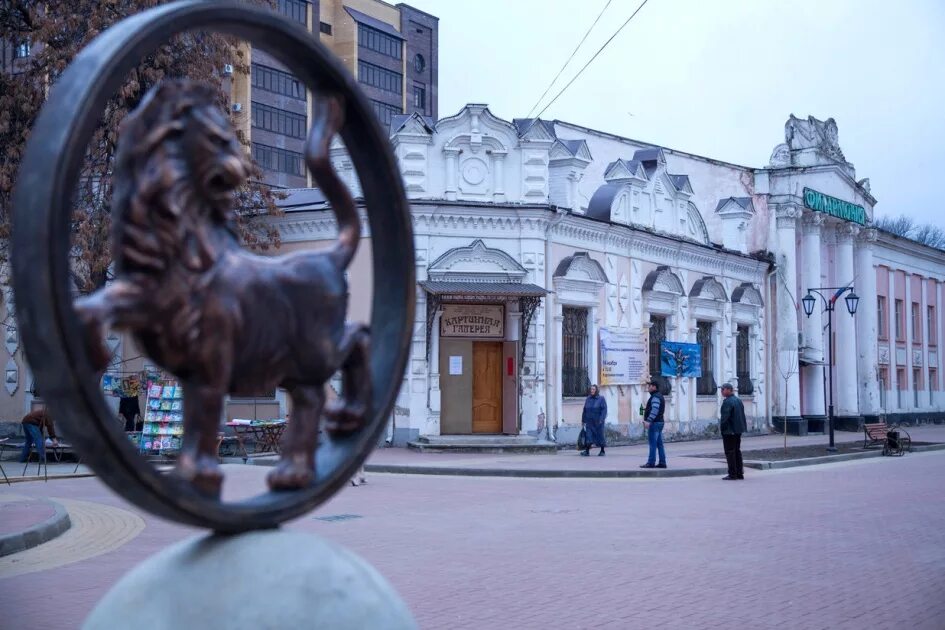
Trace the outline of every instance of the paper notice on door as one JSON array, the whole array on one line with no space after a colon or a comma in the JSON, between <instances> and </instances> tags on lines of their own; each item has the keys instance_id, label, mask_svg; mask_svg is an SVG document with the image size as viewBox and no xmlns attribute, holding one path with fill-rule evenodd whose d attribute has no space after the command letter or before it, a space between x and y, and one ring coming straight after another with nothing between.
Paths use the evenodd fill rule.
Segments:
<instances>
[{"instance_id":1,"label":"paper notice on door","mask_svg":"<svg viewBox=\"0 0 945 630\"><path fill-rule=\"evenodd\" d=\"M462 356L449 356L449 375L462 375Z\"/></svg>"}]
</instances>

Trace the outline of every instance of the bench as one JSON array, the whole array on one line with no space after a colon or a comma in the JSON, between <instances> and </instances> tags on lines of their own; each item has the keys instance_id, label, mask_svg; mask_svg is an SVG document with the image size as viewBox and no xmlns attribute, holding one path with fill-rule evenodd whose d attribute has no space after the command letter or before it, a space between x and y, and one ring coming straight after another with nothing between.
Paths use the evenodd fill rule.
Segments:
<instances>
[{"instance_id":1,"label":"bench","mask_svg":"<svg viewBox=\"0 0 945 630\"><path fill-rule=\"evenodd\" d=\"M911 436L899 425L888 425L884 422L878 423L870 423L864 424L864 432L865 436L863 449L865 449L875 446L882 446L884 455L894 454L901 455L906 451L911 452ZM889 432L895 432L897 435L890 439Z\"/></svg>"},{"instance_id":2,"label":"bench","mask_svg":"<svg viewBox=\"0 0 945 630\"><path fill-rule=\"evenodd\" d=\"M863 448L866 449L875 446L884 446L886 441L886 434L890 428L884 421L877 423L867 423L863 425L865 435Z\"/></svg>"}]
</instances>

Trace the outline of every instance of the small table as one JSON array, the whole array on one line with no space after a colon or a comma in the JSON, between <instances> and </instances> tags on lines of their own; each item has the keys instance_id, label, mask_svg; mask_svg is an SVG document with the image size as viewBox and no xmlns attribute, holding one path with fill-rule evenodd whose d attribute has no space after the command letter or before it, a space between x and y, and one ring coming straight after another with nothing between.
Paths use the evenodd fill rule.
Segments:
<instances>
[{"instance_id":1,"label":"small table","mask_svg":"<svg viewBox=\"0 0 945 630\"><path fill-rule=\"evenodd\" d=\"M2 465L2 461L3 451L5 451L6 445L10 438L0 438L0 472L2 472L4 479L8 485L12 485L8 478Z\"/></svg>"},{"instance_id":2,"label":"small table","mask_svg":"<svg viewBox=\"0 0 945 630\"><path fill-rule=\"evenodd\" d=\"M255 441L255 448L254 453L262 453L267 452L280 453L280 442L286 426L286 420L254 421L246 421L234 420L225 424L232 428L240 448L243 452L245 460L249 455L243 440L247 436L251 435Z\"/></svg>"}]
</instances>

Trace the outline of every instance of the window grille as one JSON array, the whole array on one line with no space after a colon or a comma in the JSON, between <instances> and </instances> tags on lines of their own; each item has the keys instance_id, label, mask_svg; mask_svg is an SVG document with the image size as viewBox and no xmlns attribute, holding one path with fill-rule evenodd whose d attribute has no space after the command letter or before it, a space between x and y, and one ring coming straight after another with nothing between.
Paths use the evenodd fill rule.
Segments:
<instances>
[{"instance_id":1,"label":"window grille","mask_svg":"<svg viewBox=\"0 0 945 630\"><path fill-rule=\"evenodd\" d=\"M712 322L697 322L697 342L701 348L702 362L702 376L697 378L697 395L715 395L717 387L713 372L714 362L714 351L713 328Z\"/></svg>"},{"instance_id":2,"label":"window grille","mask_svg":"<svg viewBox=\"0 0 945 630\"><path fill-rule=\"evenodd\" d=\"M563 307L562 343L563 347L562 368L562 389L564 397L577 397L586 396L591 383L588 377L588 334L587 323L588 309Z\"/></svg>"},{"instance_id":3,"label":"window grille","mask_svg":"<svg viewBox=\"0 0 945 630\"><path fill-rule=\"evenodd\" d=\"M749 326L737 326L736 349L736 364L737 390L739 395L749 395L753 394L753 385L750 373L750 338L749 334L750 330Z\"/></svg>"}]
</instances>

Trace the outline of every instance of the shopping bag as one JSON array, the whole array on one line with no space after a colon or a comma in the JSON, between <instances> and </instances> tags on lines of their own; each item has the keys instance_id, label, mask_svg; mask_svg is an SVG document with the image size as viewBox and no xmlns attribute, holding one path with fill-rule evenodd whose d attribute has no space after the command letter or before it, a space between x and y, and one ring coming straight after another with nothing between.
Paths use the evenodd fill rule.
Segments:
<instances>
[{"instance_id":1,"label":"shopping bag","mask_svg":"<svg viewBox=\"0 0 945 630\"><path fill-rule=\"evenodd\" d=\"M582 428L579 434L577 442L577 449L582 451L588 449L586 428L582 424Z\"/></svg>"}]
</instances>

